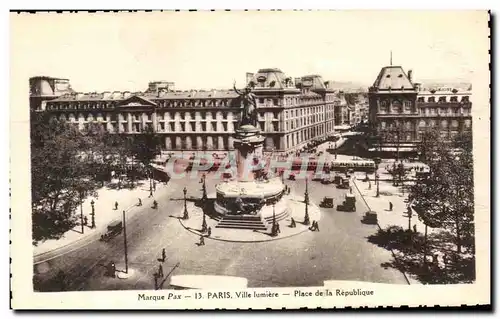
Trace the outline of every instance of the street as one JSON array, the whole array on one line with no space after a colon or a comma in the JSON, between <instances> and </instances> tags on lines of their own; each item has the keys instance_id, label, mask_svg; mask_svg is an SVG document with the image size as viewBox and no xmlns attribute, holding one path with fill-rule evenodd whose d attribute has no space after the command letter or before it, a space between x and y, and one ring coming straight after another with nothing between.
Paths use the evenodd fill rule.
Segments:
<instances>
[{"instance_id":1,"label":"street","mask_svg":"<svg viewBox=\"0 0 500 319\"><path fill-rule=\"evenodd\" d=\"M347 280L402 284L408 284L403 274L392 268L384 269L381 264L389 261L392 257L390 252L368 242L366 238L377 231L377 225L365 225L360 222L362 215L367 209L357 193L357 213L340 212L335 209L322 209L322 218L319 223L320 232L306 232L286 239L257 243L237 243L206 239L206 246L197 246L199 237L181 227L177 217L183 212L182 190L185 185L188 190L188 196L201 196L199 179L170 180L168 192L157 198L159 210L152 209L150 204L144 204L137 213L128 220L126 225L129 268L133 270L133 275L126 279L106 277L104 265L111 261L115 262L118 270L124 270L124 255L123 232L108 242L94 241L84 247L34 266L34 286L36 291L61 290L60 285L54 283L60 270L64 273L65 283L64 290L97 290L154 289L153 273L157 272L162 248L166 250L166 260L162 265L165 276L177 265L171 274L180 275L185 274L238 276L248 278L248 287L322 286L324 280ZM325 195L334 197L335 206L341 202L347 190L336 189L333 185L324 185L319 182L308 182L311 201L318 204ZM303 195L305 184L304 180L285 181L297 195ZM210 174L207 178L208 194L214 191L215 182ZM168 277L163 285L164 290L168 288Z\"/></svg>"}]
</instances>

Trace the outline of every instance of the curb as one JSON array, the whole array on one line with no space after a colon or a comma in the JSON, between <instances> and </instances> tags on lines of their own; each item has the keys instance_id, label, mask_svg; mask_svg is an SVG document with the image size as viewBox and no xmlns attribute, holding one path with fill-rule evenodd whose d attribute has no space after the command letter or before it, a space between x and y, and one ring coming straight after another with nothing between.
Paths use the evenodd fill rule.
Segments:
<instances>
[{"instance_id":1,"label":"curb","mask_svg":"<svg viewBox=\"0 0 500 319\"><path fill-rule=\"evenodd\" d=\"M244 244L253 243L259 243L273 241L293 237L309 230L307 228L297 233L292 234L287 236L273 238L266 240L233 240L210 237L203 236L206 238L204 239L209 239L217 241L227 242L238 243L246 243ZM187 228L182 222L180 218L179 221L182 227L186 230L190 232L199 236L203 235L199 233Z\"/></svg>"},{"instance_id":2,"label":"curb","mask_svg":"<svg viewBox=\"0 0 500 319\"><path fill-rule=\"evenodd\" d=\"M99 237L97 236L99 231L97 231L88 236L83 236L74 241L58 247L48 251L43 252L33 256L33 264L35 265L57 258L75 250L82 248L96 241ZM75 245L82 242L86 239L92 238L93 236L97 237L83 245L64 253L58 254L56 256L41 260L37 261L35 259L39 259L46 255L53 253L57 253L58 251L70 248ZM127 212L131 211L135 207L140 207L136 204L132 204L125 208L124 211ZM153 197L146 196L148 197L141 198L142 201L146 201ZM131 216L127 216L127 220L132 217Z\"/></svg>"},{"instance_id":3,"label":"curb","mask_svg":"<svg viewBox=\"0 0 500 319\"><path fill-rule=\"evenodd\" d=\"M310 230L307 228L301 231L285 236L272 238L264 240L233 240L210 237L203 236L206 238L204 239L209 239L219 241L237 243L259 243L273 241L284 239L296 236ZM199 236L200 236L204 235L191 229L184 225L181 218L178 219L178 220L182 227L186 230L190 232Z\"/></svg>"},{"instance_id":4,"label":"curb","mask_svg":"<svg viewBox=\"0 0 500 319\"><path fill-rule=\"evenodd\" d=\"M372 211L371 208L366 201L364 197L360 191L358 187L355 179L354 178L353 183L359 195L363 200L363 201L370 211ZM410 281L405 271L398 270L403 274L403 275L408 285L411 285ZM392 255L395 260L399 263L400 263L398 258L396 256L393 249L390 249ZM377 224L376 224L379 230L383 230L382 229L380 225L377 220Z\"/></svg>"}]
</instances>

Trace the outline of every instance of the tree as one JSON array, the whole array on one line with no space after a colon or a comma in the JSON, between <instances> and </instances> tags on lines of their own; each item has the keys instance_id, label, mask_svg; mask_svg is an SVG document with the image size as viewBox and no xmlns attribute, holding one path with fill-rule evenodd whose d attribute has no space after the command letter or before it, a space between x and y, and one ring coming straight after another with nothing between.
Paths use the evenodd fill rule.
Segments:
<instances>
[{"instance_id":1,"label":"tree","mask_svg":"<svg viewBox=\"0 0 500 319\"><path fill-rule=\"evenodd\" d=\"M143 130L141 134L135 136L132 146L132 153L135 158L139 161L145 165L149 165L151 160L155 158L160 152L160 139L151 126L146 126Z\"/></svg>"},{"instance_id":2,"label":"tree","mask_svg":"<svg viewBox=\"0 0 500 319\"><path fill-rule=\"evenodd\" d=\"M474 210L473 177L472 140L466 135L461 134L451 143L447 143L441 139L435 140L425 140L421 143L430 143L422 147L433 152L428 152L426 156L430 171L430 175L417 181L411 189L411 196L420 219L427 225L431 227L442 227L454 233L457 252L461 254L463 243L473 243L473 219Z\"/></svg>"},{"instance_id":3,"label":"tree","mask_svg":"<svg viewBox=\"0 0 500 319\"><path fill-rule=\"evenodd\" d=\"M93 192L95 186L89 178L89 171L86 165L82 164L82 153L80 148L82 143L82 136L76 128L66 123L53 118L46 114L31 113L31 149L32 191L32 220L33 242L54 238L58 238L68 230L74 227L76 222L75 211L82 198L80 194Z\"/></svg>"}]
</instances>

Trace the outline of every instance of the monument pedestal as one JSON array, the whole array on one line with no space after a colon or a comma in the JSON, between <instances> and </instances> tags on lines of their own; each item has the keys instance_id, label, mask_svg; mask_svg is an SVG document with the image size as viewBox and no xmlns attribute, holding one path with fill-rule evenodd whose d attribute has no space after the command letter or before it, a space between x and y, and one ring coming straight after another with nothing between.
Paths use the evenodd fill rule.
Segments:
<instances>
[{"instance_id":1,"label":"monument pedestal","mask_svg":"<svg viewBox=\"0 0 500 319\"><path fill-rule=\"evenodd\" d=\"M264 137L260 134L260 130L251 125L244 125L235 132L234 144L237 154L236 161L237 171L235 180L223 182L216 186L217 197L214 206L215 211L222 217L216 228L229 228L263 230L268 229L273 220L277 222L288 217L289 212L286 202L282 198L285 193L285 186L280 178L260 179L255 178L256 171L263 170L263 147Z\"/></svg>"}]
</instances>

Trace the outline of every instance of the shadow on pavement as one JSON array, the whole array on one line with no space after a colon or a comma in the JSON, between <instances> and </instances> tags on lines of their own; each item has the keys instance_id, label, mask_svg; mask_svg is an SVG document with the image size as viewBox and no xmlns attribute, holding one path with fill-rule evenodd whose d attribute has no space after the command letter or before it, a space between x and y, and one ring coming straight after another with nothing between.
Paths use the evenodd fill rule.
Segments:
<instances>
[{"instance_id":1,"label":"shadow on pavement","mask_svg":"<svg viewBox=\"0 0 500 319\"><path fill-rule=\"evenodd\" d=\"M457 252L450 249L449 241L452 239L449 234L437 233L428 235L427 244L427 253L424 260L425 242L424 234L406 230L398 226L390 226L385 229L381 229L375 234L367 237L368 241L394 253L393 258L390 262L382 263L381 266L385 268L394 268L411 275L424 284L448 284L471 283L475 281L475 260L474 255L458 254ZM442 262L438 262L438 255L447 256L442 258Z\"/></svg>"}]
</instances>

